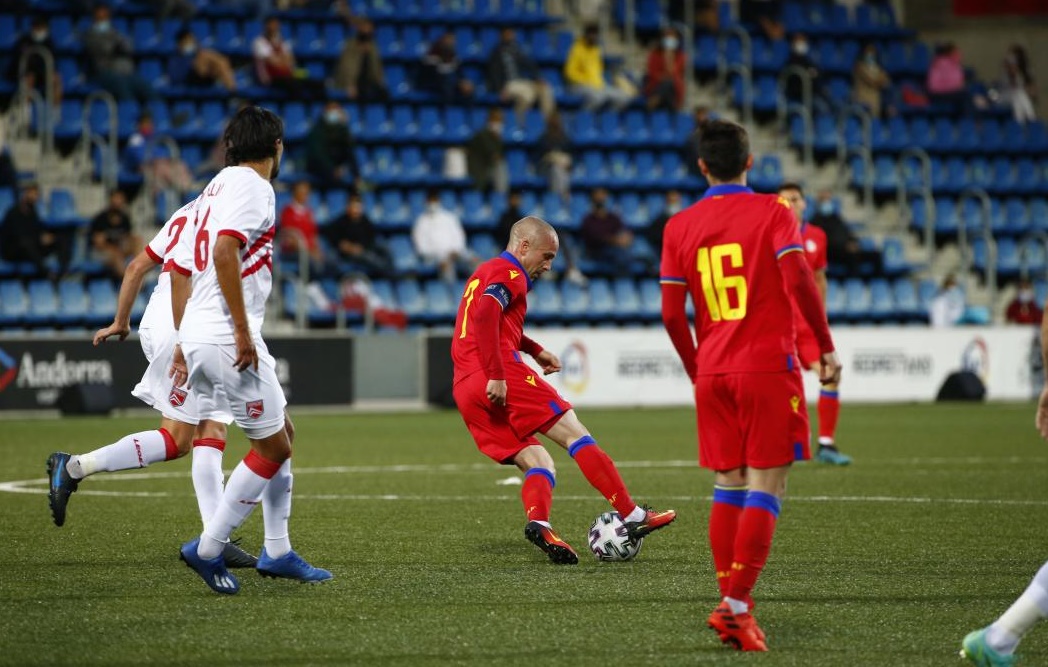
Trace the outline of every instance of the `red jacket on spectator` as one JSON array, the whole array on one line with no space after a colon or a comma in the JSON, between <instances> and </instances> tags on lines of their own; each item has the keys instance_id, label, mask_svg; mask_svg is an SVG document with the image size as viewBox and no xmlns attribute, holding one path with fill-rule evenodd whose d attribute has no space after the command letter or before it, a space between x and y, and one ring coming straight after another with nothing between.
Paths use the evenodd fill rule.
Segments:
<instances>
[{"instance_id":1,"label":"red jacket on spectator","mask_svg":"<svg viewBox=\"0 0 1048 667\"><path fill-rule=\"evenodd\" d=\"M646 75L644 91L645 95L651 95L662 80L667 77L672 78L676 96L676 104L679 109L683 103L684 93L685 56L682 49L674 50L668 54L666 50L657 47L649 53L646 70Z\"/></svg>"},{"instance_id":2,"label":"red jacket on spectator","mask_svg":"<svg viewBox=\"0 0 1048 667\"><path fill-rule=\"evenodd\" d=\"M304 236L309 250L314 252L317 248L318 238L318 228L312 211L308 206L292 201L285 206L281 213L279 227L281 231L296 230ZM282 244L284 251L293 251L298 248L292 234L284 234L284 239Z\"/></svg>"}]
</instances>

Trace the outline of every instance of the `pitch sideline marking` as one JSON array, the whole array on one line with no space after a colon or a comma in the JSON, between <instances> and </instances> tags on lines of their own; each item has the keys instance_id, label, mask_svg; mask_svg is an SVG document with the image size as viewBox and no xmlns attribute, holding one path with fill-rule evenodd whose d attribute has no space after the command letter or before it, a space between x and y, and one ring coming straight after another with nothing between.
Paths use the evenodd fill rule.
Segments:
<instances>
[{"instance_id":1,"label":"pitch sideline marking","mask_svg":"<svg viewBox=\"0 0 1048 667\"><path fill-rule=\"evenodd\" d=\"M917 504L992 505L1009 506L1048 506L1048 500L943 498L886 496L787 496L787 502L851 502ZM492 464L477 463L473 464L406 464L362 466L332 466L295 469L295 474L340 474L438 472L473 472L493 470ZM450 502L519 500L519 495L470 495L462 496L383 494L297 494L296 498L306 500ZM907 459L872 459L863 465L885 463L909 465L960 463L971 465L990 463L1004 463L1023 464L1048 461L1045 457L1013 457L918 457ZM189 472L127 472L117 475L96 477L95 481L114 481L183 478L192 476ZM47 488L35 488L48 483L47 477L34 479L0 482L0 492L38 494L47 493ZM85 489L78 491L79 495L118 497L185 497L193 494L145 491L112 491ZM621 468L676 468L697 467L695 460L668 460L664 461L624 461L617 464ZM711 498L695 496L658 496L651 500L683 502ZM570 496L558 495L559 499L574 501L593 500L592 496Z\"/></svg>"}]
</instances>

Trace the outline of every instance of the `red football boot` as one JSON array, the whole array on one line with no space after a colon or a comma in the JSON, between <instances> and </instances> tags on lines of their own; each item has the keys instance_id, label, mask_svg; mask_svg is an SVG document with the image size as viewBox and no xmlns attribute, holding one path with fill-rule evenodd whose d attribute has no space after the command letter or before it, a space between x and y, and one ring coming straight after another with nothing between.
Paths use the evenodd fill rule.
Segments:
<instances>
[{"instance_id":1,"label":"red football boot","mask_svg":"<svg viewBox=\"0 0 1048 667\"><path fill-rule=\"evenodd\" d=\"M734 615L727 603L723 602L711 613L707 621L707 626L716 631L722 642L732 646L739 651L753 651L764 652L768 650L764 635L751 613Z\"/></svg>"},{"instance_id":2,"label":"red football boot","mask_svg":"<svg viewBox=\"0 0 1048 667\"><path fill-rule=\"evenodd\" d=\"M529 521L525 528L525 537L544 552L554 564L569 564L573 565L578 563L578 557L575 551L550 528L536 521Z\"/></svg>"},{"instance_id":3,"label":"red football boot","mask_svg":"<svg viewBox=\"0 0 1048 667\"><path fill-rule=\"evenodd\" d=\"M626 529L631 540L635 542L646 536L652 532L667 526L676 519L676 514L675 510L656 511L644 505L646 516L640 521L625 522Z\"/></svg>"}]
</instances>

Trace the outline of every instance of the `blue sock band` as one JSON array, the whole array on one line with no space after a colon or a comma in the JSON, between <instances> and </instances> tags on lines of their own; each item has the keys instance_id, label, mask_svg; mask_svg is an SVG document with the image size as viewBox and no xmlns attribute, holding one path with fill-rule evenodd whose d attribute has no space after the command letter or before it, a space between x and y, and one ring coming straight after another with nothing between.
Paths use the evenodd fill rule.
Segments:
<instances>
[{"instance_id":1,"label":"blue sock band","mask_svg":"<svg viewBox=\"0 0 1048 667\"><path fill-rule=\"evenodd\" d=\"M838 398L838 390L833 390L821 389L820 392L820 396L830 398Z\"/></svg>"},{"instance_id":2,"label":"blue sock band","mask_svg":"<svg viewBox=\"0 0 1048 667\"><path fill-rule=\"evenodd\" d=\"M744 507L748 491L744 488L736 488L715 486L713 494L713 503L722 503L735 506L740 508Z\"/></svg>"},{"instance_id":3,"label":"blue sock band","mask_svg":"<svg viewBox=\"0 0 1048 667\"><path fill-rule=\"evenodd\" d=\"M540 475L546 477L550 483L551 487L555 487L556 482L553 474L549 469L536 467L537 468L532 468L525 472L525 479L534 475Z\"/></svg>"},{"instance_id":4,"label":"blue sock band","mask_svg":"<svg viewBox=\"0 0 1048 667\"><path fill-rule=\"evenodd\" d=\"M776 518L779 516L781 508L781 501L775 496L771 494L759 491L751 491L747 492L744 507L748 508L752 507L762 509L770 513Z\"/></svg>"},{"instance_id":5,"label":"blue sock band","mask_svg":"<svg viewBox=\"0 0 1048 667\"><path fill-rule=\"evenodd\" d=\"M584 447L597 444L595 440L590 435L586 435L573 442L568 448L568 454L573 458L575 457L578 451Z\"/></svg>"}]
</instances>

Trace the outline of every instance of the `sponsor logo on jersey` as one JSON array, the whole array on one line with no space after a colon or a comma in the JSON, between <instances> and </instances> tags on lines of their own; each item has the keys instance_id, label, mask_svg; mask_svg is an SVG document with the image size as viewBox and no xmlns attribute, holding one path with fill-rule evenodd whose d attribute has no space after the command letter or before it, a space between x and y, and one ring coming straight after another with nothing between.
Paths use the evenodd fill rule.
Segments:
<instances>
[{"instance_id":1,"label":"sponsor logo on jersey","mask_svg":"<svg viewBox=\"0 0 1048 667\"><path fill-rule=\"evenodd\" d=\"M184 404L188 394L187 391L176 386L172 386L169 396L169 401L172 406L177 407L182 407Z\"/></svg>"},{"instance_id":2,"label":"sponsor logo on jersey","mask_svg":"<svg viewBox=\"0 0 1048 667\"><path fill-rule=\"evenodd\" d=\"M252 419L258 419L264 414L264 405L263 400L259 400L246 402L246 406L247 416Z\"/></svg>"}]
</instances>

